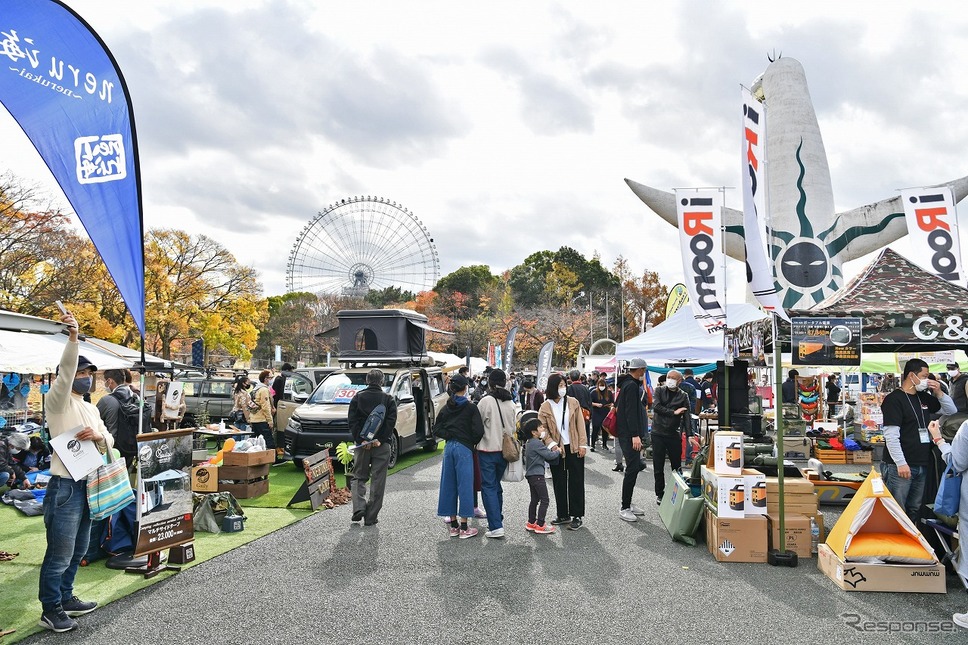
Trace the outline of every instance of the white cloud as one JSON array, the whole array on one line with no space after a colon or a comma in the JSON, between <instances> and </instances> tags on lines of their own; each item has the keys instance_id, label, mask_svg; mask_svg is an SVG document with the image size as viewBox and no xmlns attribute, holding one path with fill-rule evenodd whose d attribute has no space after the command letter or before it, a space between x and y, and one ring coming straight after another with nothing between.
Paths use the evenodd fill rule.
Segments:
<instances>
[{"instance_id":1,"label":"white cloud","mask_svg":"<svg viewBox=\"0 0 968 645\"><path fill-rule=\"evenodd\" d=\"M773 49L803 62L830 160L835 200L844 209L889 196L899 187L945 180L968 173L962 152L968 138L968 98L960 77L966 67L965 14L953 3L898 7L873 2L831 3L602 2L586 5L552 2L461 4L431 2L315 3L279 0L139 0L72 0L71 7L91 23L113 50L130 86L138 123L147 226L174 226L217 238L242 261L258 268L268 295L283 292L288 253L304 224L333 201L355 195L380 195L409 207L435 237L444 275L465 264L488 264L495 272L512 267L533 251L569 245L590 256L596 249L607 266L620 254L631 260L633 270L656 269L668 284L682 280L675 230L649 211L624 185L624 176L664 189L694 185L738 186L738 88L762 72ZM24 178L39 178L56 191L49 173L10 117L0 114L0 135L7 153L3 165ZM743 269L730 266L730 290L743 293ZM738 189L727 192L727 203L739 206Z\"/></svg>"}]
</instances>

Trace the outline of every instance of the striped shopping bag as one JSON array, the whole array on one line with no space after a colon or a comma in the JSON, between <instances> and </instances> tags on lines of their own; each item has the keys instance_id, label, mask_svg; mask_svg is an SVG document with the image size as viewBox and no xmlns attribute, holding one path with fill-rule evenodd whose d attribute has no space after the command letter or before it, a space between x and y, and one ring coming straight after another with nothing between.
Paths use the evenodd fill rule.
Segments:
<instances>
[{"instance_id":1,"label":"striped shopping bag","mask_svg":"<svg viewBox=\"0 0 968 645\"><path fill-rule=\"evenodd\" d=\"M109 517L134 501L134 495L129 480L125 462L121 460L115 460L113 450L108 450L106 464L101 466L88 477L87 484L87 493L91 520L100 520Z\"/></svg>"}]
</instances>

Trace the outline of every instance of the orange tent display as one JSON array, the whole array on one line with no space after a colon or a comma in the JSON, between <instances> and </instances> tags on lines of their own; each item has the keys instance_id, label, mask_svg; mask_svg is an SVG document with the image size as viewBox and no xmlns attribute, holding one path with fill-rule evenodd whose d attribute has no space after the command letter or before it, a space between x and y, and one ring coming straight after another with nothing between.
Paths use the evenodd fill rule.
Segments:
<instances>
[{"instance_id":1,"label":"orange tent display","mask_svg":"<svg viewBox=\"0 0 968 645\"><path fill-rule=\"evenodd\" d=\"M899 564L933 564L939 562L932 548L885 486L877 471L872 471L848 505L830 532L825 543L841 561L848 562Z\"/></svg>"}]
</instances>

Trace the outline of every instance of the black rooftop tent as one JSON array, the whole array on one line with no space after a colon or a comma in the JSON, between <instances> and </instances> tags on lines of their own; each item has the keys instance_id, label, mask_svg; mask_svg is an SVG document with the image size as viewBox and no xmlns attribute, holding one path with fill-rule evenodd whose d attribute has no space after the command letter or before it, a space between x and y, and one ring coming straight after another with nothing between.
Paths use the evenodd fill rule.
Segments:
<instances>
[{"instance_id":1,"label":"black rooftop tent","mask_svg":"<svg viewBox=\"0 0 968 645\"><path fill-rule=\"evenodd\" d=\"M384 309L380 310L340 310L337 315L339 323L339 357L341 362L394 361L418 362L427 356L425 340L426 332L451 333L431 327L426 316L410 310L398 309Z\"/></svg>"}]
</instances>

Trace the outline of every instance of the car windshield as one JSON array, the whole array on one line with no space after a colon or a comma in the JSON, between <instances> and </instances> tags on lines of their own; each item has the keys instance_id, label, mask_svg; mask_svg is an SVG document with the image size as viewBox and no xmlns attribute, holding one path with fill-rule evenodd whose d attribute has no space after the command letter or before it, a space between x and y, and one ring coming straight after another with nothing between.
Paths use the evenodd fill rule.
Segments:
<instances>
[{"instance_id":1,"label":"car windshield","mask_svg":"<svg viewBox=\"0 0 968 645\"><path fill-rule=\"evenodd\" d=\"M345 373L331 374L324 379L307 402L317 404L324 403L335 403L348 404L358 391L366 388L366 372L359 373ZM385 374L383 389L388 394L393 382L394 373Z\"/></svg>"}]
</instances>

